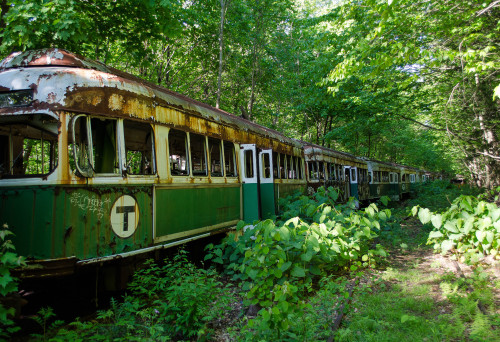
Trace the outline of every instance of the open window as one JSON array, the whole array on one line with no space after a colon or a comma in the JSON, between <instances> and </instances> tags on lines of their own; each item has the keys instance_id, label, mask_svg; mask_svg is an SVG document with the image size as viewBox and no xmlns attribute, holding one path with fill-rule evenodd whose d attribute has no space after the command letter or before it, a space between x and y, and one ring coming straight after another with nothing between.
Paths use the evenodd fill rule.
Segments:
<instances>
[{"instance_id":1,"label":"open window","mask_svg":"<svg viewBox=\"0 0 500 342\"><path fill-rule=\"evenodd\" d=\"M297 171L298 175L298 179L302 179L304 178L303 171L303 159L302 157L298 157L297 160L298 166Z\"/></svg>"},{"instance_id":2,"label":"open window","mask_svg":"<svg viewBox=\"0 0 500 342\"><path fill-rule=\"evenodd\" d=\"M130 120L124 120L123 124L124 128L125 154L126 157L125 166L127 174L134 175L151 175L156 173L155 157L154 152L154 133L150 124L132 121Z\"/></svg>"},{"instance_id":3,"label":"open window","mask_svg":"<svg viewBox=\"0 0 500 342\"><path fill-rule=\"evenodd\" d=\"M53 117L43 114L30 115L11 117L9 116L0 118L0 178L40 177L49 174L54 171L57 165L58 157L58 121Z\"/></svg>"},{"instance_id":4,"label":"open window","mask_svg":"<svg viewBox=\"0 0 500 342\"><path fill-rule=\"evenodd\" d=\"M357 168L353 167L350 170L350 182L353 183L357 183L357 171L356 173Z\"/></svg>"},{"instance_id":5,"label":"open window","mask_svg":"<svg viewBox=\"0 0 500 342\"><path fill-rule=\"evenodd\" d=\"M309 179L314 180L318 180L317 163L316 161L309 161L308 163L308 167Z\"/></svg>"},{"instance_id":6,"label":"open window","mask_svg":"<svg viewBox=\"0 0 500 342\"><path fill-rule=\"evenodd\" d=\"M325 166L323 161L322 161L320 162L319 163L318 169L319 175L320 180L325 180Z\"/></svg>"},{"instance_id":7,"label":"open window","mask_svg":"<svg viewBox=\"0 0 500 342\"><path fill-rule=\"evenodd\" d=\"M207 163L206 138L202 135L190 133L190 142L191 156L192 170L193 176L208 176Z\"/></svg>"},{"instance_id":8,"label":"open window","mask_svg":"<svg viewBox=\"0 0 500 342\"><path fill-rule=\"evenodd\" d=\"M86 177L91 177L96 174L107 175L120 175L121 173L119 162L118 135L118 121L113 119L97 118L92 118L86 115L80 115L73 118L72 133L72 142L74 163L77 171L82 175Z\"/></svg>"},{"instance_id":9,"label":"open window","mask_svg":"<svg viewBox=\"0 0 500 342\"><path fill-rule=\"evenodd\" d=\"M187 156L188 152L187 136L186 132L174 129L170 129L168 137L169 151L170 173L173 176L184 176L189 175L189 165Z\"/></svg>"},{"instance_id":10,"label":"open window","mask_svg":"<svg viewBox=\"0 0 500 342\"><path fill-rule=\"evenodd\" d=\"M208 138L208 142L210 159L210 167L211 177L224 177L223 171L222 154L222 140L212 138Z\"/></svg>"},{"instance_id":11,"label":"open window","mask_svg":"<svg viewBox=\"0 0 500 342\"><path fill-rule=\"evenodd\" d=\"M237 177L238 173L237 174L236 163L236 158L234 144L230 142L224 141L223 145L224 147L224 161L226 177Z\"/></svg>"},{"instance_id":12,"label":"open window","mask_svg":"<svg viewBox=\"0 0 500 342\"><path fill-rule=\"evenodd\" d=\"M288 174L288 179L297 179L295 157L287 155L288 162L287 166Z\"/></svg>"},{"instance_id":13,"label":"open window","mask_svg":"<svg viewBox=\"0 0 500 342\"><path fill-rule=\"evenodd\" d=\"M266 152L262 152L260 153L261 159L261 169L262 175L260 176L264 179L270 179L271 177L271 164L270 153Z\"/></svg>"},{"instance_id":14,"label":"open window","mask_svg":"<svg viewBox=\"0 0 500 342\"><path fill-rule=\"evenodd\" d=\"M284 154L280 154L279 159L279 174L281 179L285 179L287 178L286 171L286 155Z\"/></svg>"},{"instance_id":15,"label":"open window","mask_svg":"<svg viewBox=\"0 0 500 342\"><path fill-rule=\"evenodd\" d=\"M244 164L245 174L245 178L250 179L254 177L253 155L254 151L252 150L245 150L244 153Z\"/></svg>"}]
</instances>

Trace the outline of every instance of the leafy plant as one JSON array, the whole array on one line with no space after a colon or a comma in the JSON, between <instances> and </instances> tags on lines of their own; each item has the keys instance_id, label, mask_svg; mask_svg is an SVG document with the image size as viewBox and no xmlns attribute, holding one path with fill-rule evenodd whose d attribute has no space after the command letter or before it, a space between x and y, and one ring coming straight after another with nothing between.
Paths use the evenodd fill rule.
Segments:
<instances>
[{"instance_id":1,"label":"leafy plant","mask_svg":"<svg viewBox=\"0 0 500 342\"><path fill-rule=\"evenodd\" d=\"M496 204L478 200L478 199L472 196L459 196L452 204L448 210L441 214L432 212L428 209L417 206L412 209L413 216L418 215L418 217L423 224L431 223L434 228L429 235L428 244L434 244L434 249L444 254L450 252L462 260L473 264L478 262L486 255L498 256L500 249L500 209Z\"/></svg>"},{"instance_id":2,"label":"leafy plant","mask_svg":"<svg viewBox=\"0 0 500 342\"><path fill-rule=\"evenodd\" d=\"M159 341L191 339L210 339L213 328L217 321L222 319L231 311L229 305L236 300L232 290L222 284L214 270L206 270L198 268L187 259L186 252L181 250L176 256L167 260L161 265L149 260L142 269L136 272L128 288L128 293L121 302L112 298L110 309L98 312L97 321L89 322L74 321L69 328L60 330L56 338L62 341L83 340L90 338L97 340L150 340Z\"/></svg>"},{"instance_id":3,"label":"leafy plant","mask_svg":"<svg viewBox=\"0 0 500 342\"><path fill-rule=\"evenodd\" d=\"M230 235L218 246L208 245L209 254L204 258L224 266L224 271L234 279L242 281L243 290L247 291L246 304L260 307L259 316L248 325L257 330L268 329L279 332L289 329L292 317L307 308L304 299L311 290L316 280L330 272L356 271L361 267L375 265L376 257L387 255L381 246L377 244L373 250L372 245L382 224L390 217L391 213L388 209L380 211L374 203L362 211L354 211L353 200L341 211L327 204L331 199L317 202L304 196L295 196L284 205L289 211L298 212L302 217L293 217L277 224L270 220L262 221L253 226L240 222L236 229L243 234L237 238L234 234ZM282 217L291 217L290 212L285 212Z\"/></svg>"},{"instance_id":4,"label":"leafy plant","mask_svg":"<svg viewBox=\"0 0 500 342\"><path fill-rule=\"evenodd\" d=\"M0 297L3 299L18 290L17 278L11 276L11 269L25 265L24 259L22 256L18 256L14 246L9 238L14 234L8 229L8 225L4 224L0 230ZM0 299L0 337L7 337L19 330L19 327L14 326L14 322L9 318L15 314L15 309L6 307L4 306L2 301Z\"/></svg>"},{"instance_id":5,"label":"leafy plant","mask_svg":"<svg viewBox=\"0 0 500 342\"><path fill-rule=\"evenodd\" d=\"M56 329L65 322L61 320L56 320L49 324L49 322L52 318L56 316L52 308L47 306L46 308L42 308L38 311L37 315L32 318L42 329L43 334L33 334L32 336L37 338L40 340L47 341L49 331Z\"/></svg>"}]
</instances>

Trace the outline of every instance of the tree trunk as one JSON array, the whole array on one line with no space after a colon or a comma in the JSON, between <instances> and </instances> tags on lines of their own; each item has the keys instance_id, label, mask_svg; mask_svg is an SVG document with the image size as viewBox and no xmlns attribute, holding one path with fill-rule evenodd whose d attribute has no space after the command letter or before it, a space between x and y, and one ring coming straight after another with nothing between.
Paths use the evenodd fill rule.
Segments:
<instances>
[{"instance_id":1,"label":"tree trunk","mask_svg":"<svg viewBox=\"0 0 500 342\"><path fill-rule=\"evenodd\" d=\"M221 13L219 31L219 68L218 72L217 93L216 108L220 108L221 88L223 64L223 52L224 42L223 40L225 15L227 7L228 0L220 0L221 8Z\"/></svg>"}]
</instances>

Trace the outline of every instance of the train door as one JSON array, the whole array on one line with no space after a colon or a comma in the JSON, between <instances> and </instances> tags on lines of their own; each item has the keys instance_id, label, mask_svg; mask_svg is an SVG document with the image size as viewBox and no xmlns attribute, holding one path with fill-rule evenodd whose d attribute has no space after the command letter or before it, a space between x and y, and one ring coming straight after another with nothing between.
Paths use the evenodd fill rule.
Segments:
<instances>
[{"instance_id":1,"label":"train door","mask_svg":"<svg viewBox=\"0 0 500 342\"><path fill-rule=\"evenodd\" d=\"M275 213L275 202L274 187L273 166L272 149L264 150L259 152L258 165L259 173L258 177L259 185L259 196L262 219L271 218Z\"/></svg>"},{"instance_id":2,"label":"train door","mask_svg":"<svg viewBox=\"0 0 500 342\"><path fill-rule=\"evenodd\" d=\"M243 216L243 220L247 222L252 222L259 219L259 195L258 182L257 167L256 148L255 144L242 144L240 151L240 164L242 188Z\"/></svg>"},{"instance_id":3,"label":"train door","mask_svg":"<svg viewBox=\"0 0 500 342\"><path fill-rule=\"evenodd\" d=\"M349 177L350 183L350 191L351 197L354 197L359 200L358 183L358 177L357 167L350 167L350 179Z\"/></svg>"},{"instance_id":4,"label":"train door","mask_svg":"<svg viewBox=\"0 0 500 342\"><path fill-rule=\"evenodd\" d=\"M344 166L344 170L346 186L347 190L347 197L354 197L359 200L358 188L357 169L357 167Z\"/></svg>"}]
</instances>

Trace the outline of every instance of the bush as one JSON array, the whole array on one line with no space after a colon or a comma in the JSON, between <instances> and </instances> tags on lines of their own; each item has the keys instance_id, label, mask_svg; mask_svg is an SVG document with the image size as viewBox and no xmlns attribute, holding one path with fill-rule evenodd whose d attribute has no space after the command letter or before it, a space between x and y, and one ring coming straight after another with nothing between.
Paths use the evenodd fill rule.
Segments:
<instances>
[{"instance_id":1,"label":"bush","mask_svg":"<svg viewBox=\"0 0 500 342\"><path fill-rule=\"evenodd\" d=\"M72 323L68 329L64 329L59 332L55 339L59 341L107 340L130 341L148 340L161 341L191 339L209 339L212 332L211 324L223 318L230 309L230 304L234 302L233 293L219 281L215 271L200 269L187 260L186 252L181 252L171 260L167 259L164 265L160 266L151 260L147 262L146 267L135 273L134 277L128 288L128 295L124 297L122 304L113 299L110 309L99 312L96 321L86 322L77 321Z\"/></svg>"},{"instance_id":2,"label":"bush","mask_svg":"<svg viewBox=\"0 0 500 342\"><path fill-rule=\"evenodd\" d=\"M423 224L431 223L434 228L430 233L428 239L428 244L434 244L434 249L444 254L450 252L456 256L461 258L461 261L474 264L478 262L486 255L492 255L498 257L500 246L500 209L496 204L478 200L476 197L462 195L453 201L452 205L446 211L441 214L432 212L428 209L417 206L412 209L413 215L417 215Z\"/></svg>"},{"instance_id":3,"label":"bush","mask_svg":"<svg viewBox=\"0 0 500 342\"><path fill-rule=\"evenodd\" d=\"M4 224L0 230L0 312L0 337L7 338L13 333L19 330L21 328L15 326L11 318L15 313L15 309L13 308L4 307L3 302L6 297L16 292L18 289L17 279L12 277L11 272L12 269L25 265L24 258L17 255L15 247L9 238L10 236L14 235L8 228L7 224Z\"/></svg>"},{"instance_id":4,"label":"bush","mask_svg":"<svg viewBox=\"0 0 500 342\"><path fill-rule=\"evenodd\" d=\"M244 290L248 290L246 304L260 306L259 316L248 325L256 330L268 329L278 331L287 330L292 317L305 308L304 299L316 280L330 272L354 271L374 264L377 256L386 256L385 252L380 245L372 246L380 227L392 215L388 209L380 211L374 203L362 211L354 211L352 200L346 211L342 212L324 202L320 204L304 196L300 196L287 203L288 211L298 212L302 217L294 217L277 224L270 220L260 222L254 226L247 225L243 222L238 223L237 230L243 234L237 238L234 234L229 235L219 246L208 245L209 254L205 258L222 265L226 273L241 281ZM283 217L291 216L290 212L285 212Z\"/></svg>"}]
</instances>

